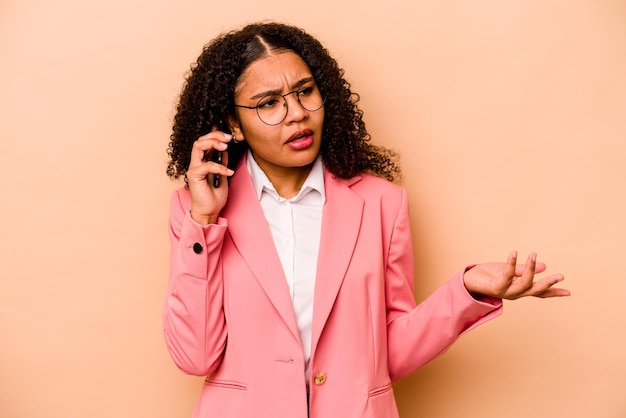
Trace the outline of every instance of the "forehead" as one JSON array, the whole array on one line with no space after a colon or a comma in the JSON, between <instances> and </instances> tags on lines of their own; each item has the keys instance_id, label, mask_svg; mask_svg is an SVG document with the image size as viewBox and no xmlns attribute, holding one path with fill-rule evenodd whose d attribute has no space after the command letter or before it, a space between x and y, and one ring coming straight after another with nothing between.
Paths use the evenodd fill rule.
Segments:
<instances>
[{"instance_id":1,"label":"forehead","mask_svg":"<svg viewBox=\"0 0 626 418\"><path fill-rule=\"evenodd\" d=\"M254 62L244 71L235 89L236 93L243 93L247 92L254 93L260 90L265 90L278 89L284 86L289 87L301 79L313 76L308 66L300 56L292 52L280 52L278 53L273 53Z\"/></svg>"}]
</instances>

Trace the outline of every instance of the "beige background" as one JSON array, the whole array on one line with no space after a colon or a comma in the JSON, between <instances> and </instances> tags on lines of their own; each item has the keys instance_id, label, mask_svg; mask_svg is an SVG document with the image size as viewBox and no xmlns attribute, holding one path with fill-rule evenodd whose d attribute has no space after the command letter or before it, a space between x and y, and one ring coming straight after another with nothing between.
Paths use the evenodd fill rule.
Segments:
<instances>
[{"instance_id":1,"label":"beige background","mask_svg":"<svg viewBox=\"0 0 626 418\"><path fill-rule=\"evenodd\" d=\"M249 21L272 18L302 26L321 39L343 66L355 90L361 94L367 122L375 141L401 150L411 200L418 273L416 297L422 299L466 263L504 259L510 250L535 251L556 271L564 273L573 295L570 299L507 301L504 316L463 337L447 354L395 386L402 417L457 418L623 418L626 414L626 281L624 277L626 114L626 2L617 0L524 0L339 2L335 0L296 2L283 0L202 2L153 0L2 0L0 7L0 105L2 232L0 255L0 417L13 418L189 417L202 380L181 374L167 356L161 332L161 308L168 272L167 212L170 192L176 187L164 174L173 107L188 65L197 57L203 44L219 32Z\"/></svg>"}]
</instances>

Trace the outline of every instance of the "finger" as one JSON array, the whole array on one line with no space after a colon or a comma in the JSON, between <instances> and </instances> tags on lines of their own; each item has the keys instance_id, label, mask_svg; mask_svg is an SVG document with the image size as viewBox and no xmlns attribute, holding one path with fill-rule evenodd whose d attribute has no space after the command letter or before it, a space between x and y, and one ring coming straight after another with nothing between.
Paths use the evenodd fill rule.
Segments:
<instances>
[{"instance_id":1,"label":"finger","mask_svg":"<svg viewBox=\"0 0 626 418\"><path fill-rule=\"evenodd\" d=\"M202 165L206 160L205 155L206 157L207 152L211 150L215 141L209 138L203 137L197 139L194 143L192 147L190 162L190 167L196 165Z\"/></svg>"},{"instance_id":2,"label":"finger","mask_svg":"<svg viewBox=\"0 0 626 418\"><path fill-rule=\"evenodd\" d=\"M513 281L515 278L517 258L517 251L512 251L509 255L500 280L497 283L494 290L495 290L497 294L506 294L511 286Z\"/></svg>"},{"instance_id":3,"label":"finger","mask_svg":"<svg viewBox=\"0 0 626 418\"><path fill-rule=\"evenodd\" d=\"M222 187L223 184L228 182L221 180L222 176L231 176L235 173L232 169L228 168L228 152L223 152L222 156L221 163L217 162L213 162L214 166L212 166L210 172L214 175L208 177L212 179L214 189L215 188Z\"/></svg>"},{"instance_id":4,"label":"finger","mask_svg":"<svg viewBox=\"0 0 626 418\"><path fill-rule=\"evenodd\" d=\"M536 261L535 266L535 274L537 274L541 273L545 271L547 267L543 262ZM518 264L516 267L515 275L518 276L522 276L524 271L526 268L527 264Z\"/></svg>"},{"instance_id":5,"label":"finger","mask_svg":"<svg viewBox=\"0 0 626 418\"><path fill-rule=\"evenodd\" d=\"M202 136L198 138L198 140L202 140L207 139L215 140L220 142L227 143L232 140L232 135L218 130L218 128L214 126L213 129L209 133Z\"/></svg>"},{"instance_id":6,"label":"finger","mask_svg":"<svg viewBox=\"0 0 626 418\"><path fill-rule=\"evenodd\" d=\"M216 144L223 144L225 145L232 140L232 135L221 131L214 130L209 133L197 139L201 141L206 141L213 145L212 146L217 148Z\"/></svg>"},{"instance_id":7,"label":"finger","mask_svg":"<svg viewBox=\"0 0 626 418\"><path fill-rule=\"evenodd\" d=\"M536 264L536 254L532 253L528 258L521 275L517 274L505 295L507 299L515 299L532 294L534 275L534 271Z\"/></svg>"},{"instance_id":8,"label":"finger","mask_svg":"<svg viewBox=\"0 0 626 418\"><path fill-rule=\"evenodd\" d=\"M226 151L223 155L222 163L211 162L210 172L215 176L214 179L216 186L213 187L221 187L222 182L218 180L222 176L231 176L235 173L233 170L227 167L228 162L227 157Z\"/></svg>"},{"instance_id":9,"label":"finger","mask_svg":"<svg viewBox=\"0 0 626 418\"><path fill-rule=\"evenodd\" d=\"M517 251L512 251L509 255L507 260L507 264L505 268L504 274L506 278L508 278L512 280L516 275L517 255Z\"/></svg>"},{"instance_id":10,"label":"finger","mask_svg":"<svg viewBox=\"0 0 626 418\"><path fill-rule=\"evenodd\" d=\"M216 149L222 151L226 150L228 146L227 144L232 138L232 136L223 132L215 130L215 127L214 130L207 134L198 138L194 143L192 148L190 165L195 164L200 164L207 161L206 155L209 150Z\"/></svg>"},{"instance_id":11,"label":"finger","mask_svg":"<svg viewBox=\"0 0 626 418\"><path fill-rule=\"evenodd\" d=\"M535 253L531 253L528 257L524 270L521 277L520 284L521 290L525 291L533 287L533 282L535 273L536 265L536 259L537 255Z\"/></svg>"},{"instance_id":12,"label":"finger","mask_svg":"<svg viewBox=\"0 0 626 418\"><path fill-rule=\"evenodd\" d=\"M194 142L192 148L191 158L191 162L195 161L197 162L204 161L205 156L207 151L212 148L212 142L211 137L215 135L212 134L218 129L214 126L213 126L210 132L204 135L197 138Z\"/></svg>"},{"instance_id":13,"label":"finger","mask_svg":"<svg viewBox=\"0 0 626 418\"><path fill-rule=\"evenodd\" d=\"M562 297L566 297L571 295L570 291L566 289L560 288L550 288L539 294L535 295L537 297L541 298Z\"/></svg>"},{"instance_id":14,"label":"finger","mask_svg":"<svg viewBox=\"0 0 626 418\"><path fill-rule=\"evenodd\" d=\"M545 297L564 296L569 296L570 292L566 289L558 288L554 288L553 286L558 283L564 280L564 276L560 274L554 274L536 281L533 285L532 289L528 293L529 296Z\"/></svg>"}]
</instances>

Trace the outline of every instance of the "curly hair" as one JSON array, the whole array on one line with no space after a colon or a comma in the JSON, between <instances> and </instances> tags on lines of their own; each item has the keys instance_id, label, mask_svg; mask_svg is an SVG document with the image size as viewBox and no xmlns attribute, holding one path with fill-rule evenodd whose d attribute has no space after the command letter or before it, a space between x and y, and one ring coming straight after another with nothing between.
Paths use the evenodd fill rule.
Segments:
<instances>
[{"instance_id":1,"label":"curly hair","mask_svg":"<svg viewBox=\"0 0 626 418\"><path fill-rule=\"evenodd\" d=\"M298 27L277 23L255 23L246 26L242 29L225 33L205 45L201 54L188 73L177 107L168 149L169 160L166 172L170 178L175 179L185 175L190 162L192 146L196 139L210 132L213 127L225 132L229 131L226 121L229 115L236 115L234 103L234 92L244 70L255 61L266 56L268 46L273 51L290 51L300 56L309 67L324 99L325 116L323 126L320 154L327 169L338 178L350 178L362 172L367 172L391 181L400 181L401 173L398 153L389 149L369 143L371 138L363 120L363 111L358 108L359 95L351 91L350 85L344 78L344 72L319 41ZM229 144L229 167L234 169L248 148L247 141Z\"/></svg>"}]
</instances>

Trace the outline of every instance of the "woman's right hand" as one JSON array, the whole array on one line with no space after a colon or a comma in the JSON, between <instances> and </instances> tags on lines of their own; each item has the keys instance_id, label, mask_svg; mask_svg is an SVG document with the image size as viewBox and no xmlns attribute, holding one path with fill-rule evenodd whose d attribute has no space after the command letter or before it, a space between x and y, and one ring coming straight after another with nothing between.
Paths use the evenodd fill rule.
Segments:
<instances>
[{"instance_id":1,"label":"woman's right hand","mask_svg":"<svg viewBox=\"0 0 626 418\"><path fill-rule=\"evenodd\" d=\"M224 177L233 175L234 171L227 168L228 161L227 144L233 137L214 128L211 132L197 139L193 144L189 166L186 175L191 198L191 217L201 225L216 223L220 212L226 203L228 195L228 183ZM224 151L222 164L215 163L204 157L214 151ZM214 188L211 174L219 174L223 177L218 187Z\"/></svg>"}]
</instances>

